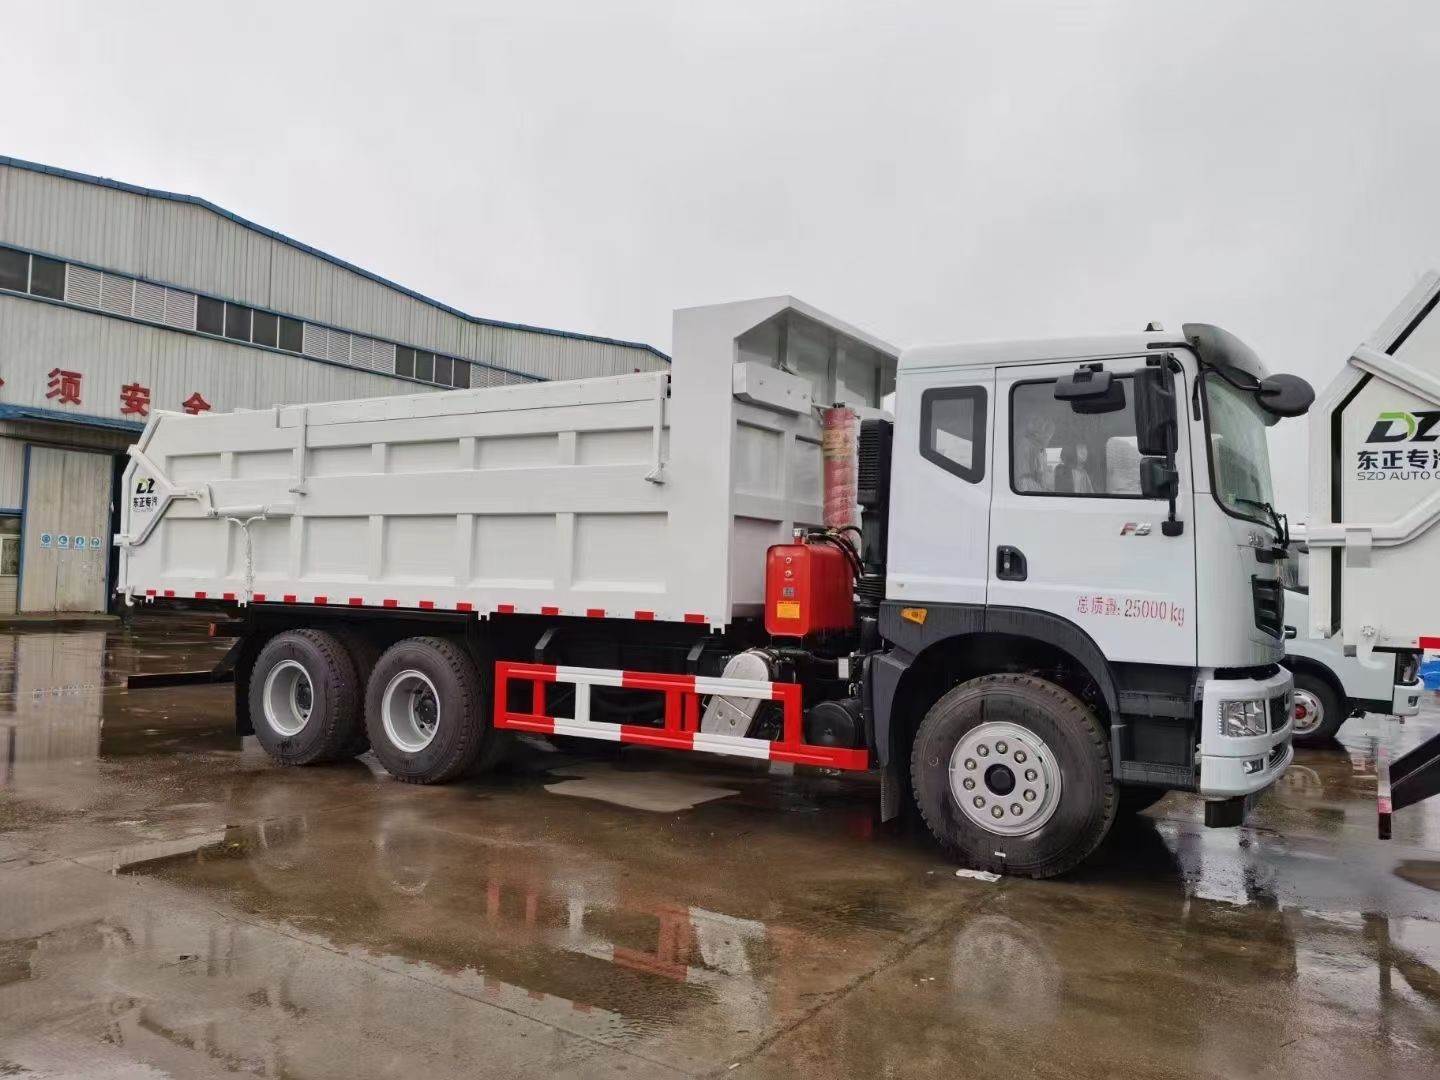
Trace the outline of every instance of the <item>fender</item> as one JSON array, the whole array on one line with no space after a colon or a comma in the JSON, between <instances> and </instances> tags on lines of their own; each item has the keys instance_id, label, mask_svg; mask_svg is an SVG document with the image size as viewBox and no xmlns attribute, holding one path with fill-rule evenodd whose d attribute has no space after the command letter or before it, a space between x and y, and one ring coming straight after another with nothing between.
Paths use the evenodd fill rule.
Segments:
<instances>
[{"instance_id":1,"label":"fender","mask_svg":"<svg viewBox=\"0 0 1440 1080\"><path fill-rule=\"evenodd\" d=\"M1087 633L1069 620L1048 612L1022 608L946 603L922 604L886 600L881 605L879 624L882 638L894 647L874 659L870 669L870 707L877 760L881 768L889 765L893 756L892 711L895 695L903 675L924 650L949 638L986 633L1023 637L1047 644L1072 656L1095 679L1112 717L1121 715L1115 675L1099 647ZM920 606L926 610L924 622L918 623L902 618L901 609L912 610Z\"/></svg>"}]
</instances>

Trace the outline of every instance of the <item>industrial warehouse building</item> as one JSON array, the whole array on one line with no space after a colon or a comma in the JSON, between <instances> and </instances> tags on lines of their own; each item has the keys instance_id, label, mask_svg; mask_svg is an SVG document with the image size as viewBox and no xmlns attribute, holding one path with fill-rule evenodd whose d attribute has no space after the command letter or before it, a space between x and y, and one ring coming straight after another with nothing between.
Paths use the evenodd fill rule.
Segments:
<instances>
[{"instance_id":1,"label":"industrial warehouse building","mask_svg":"<svg viewBox=\"0 0 1440 1080\"><path fill-rule=\"evenodd\" d=\"M649 346L471 316L196 198L0 157L0 612L97 612L109 609L117 487L126 453L152 410L203 412L659 370L668 358Z\"/></svg>"}]
</instances>

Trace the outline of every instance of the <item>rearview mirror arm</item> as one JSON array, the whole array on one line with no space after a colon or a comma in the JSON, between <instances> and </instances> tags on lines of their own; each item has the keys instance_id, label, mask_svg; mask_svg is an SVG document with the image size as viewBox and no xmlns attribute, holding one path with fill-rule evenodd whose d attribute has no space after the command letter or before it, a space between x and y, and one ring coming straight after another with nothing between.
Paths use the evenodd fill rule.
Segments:
<instances>
[{"instance_id":1,"label":"rearview mirror arm","mask_svg":"<svg viewBox=\"0 0 1440 1080\"><path fill-rule=\"evenodd\" d=\"M1178 481L1168 499L1168 517L1161 525L1161 533L1167 537L1176 537L1182 535L1184 530L1184 522L1177 517ZM1169 440L1165 457L1166 467L1178 477L1178 469L1176 463L1176 448L1179 438L1179 419L1178 410L1174 406L1174 398L1172 389L1171 422L1174 426L1173 437ZM1167 353L1159 356L1152 356L1147 359L1147 365L1157 366L1173 376L1176 372L1183 373L1183 368L1173 354Z\"/></svg>"}]
</instances>

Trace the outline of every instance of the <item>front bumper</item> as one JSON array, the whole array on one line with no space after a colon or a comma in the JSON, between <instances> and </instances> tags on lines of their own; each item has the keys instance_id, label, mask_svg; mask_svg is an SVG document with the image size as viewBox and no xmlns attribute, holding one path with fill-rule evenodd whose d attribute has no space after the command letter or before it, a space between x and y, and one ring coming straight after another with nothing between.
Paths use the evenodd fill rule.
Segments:
<instances>
[{"instance_id":1,"label":"front bumper","mask_svg":"<svg viewBox=\"0 0 1440 1080\"><path fill-rule=\"evenodd\" d=\"M1202 704L1198 794L1207 799L1242 797L1260 792L1272 785L1294 759L1291 741L1293 725L1293 675L1282 667L1278 673L1264 679L1208 679L1204 686ZM1267 716L1271 717L1270 730L1260 735L1235 737L1222 734L1220 723L1221 702L1232 700L1273 700L1283 698L1272 710L1267 708Z\"/></svg>"},{"instance_id":2,"label":"front bumper","mask_svg":"<svg viewBox=\"0 0 1440 1080\"><path fill-rule=\"evenodd\" d=\"M1423 682L1418 681L1408 684L1398 684L1393 687L1391 713L1397 716L1410 716L1419 713L1421 696L1425 688Z\"/></svg>"}]
</instances>

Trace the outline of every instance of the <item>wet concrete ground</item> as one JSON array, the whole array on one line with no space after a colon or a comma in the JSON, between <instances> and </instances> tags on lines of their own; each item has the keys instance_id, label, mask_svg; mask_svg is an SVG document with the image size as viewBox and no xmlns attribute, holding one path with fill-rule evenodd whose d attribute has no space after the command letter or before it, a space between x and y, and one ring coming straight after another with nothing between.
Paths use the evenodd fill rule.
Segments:
<instances>
[{"instance_id":1,"label":"wet concrete ground","mask_svg":"<svg viewBox=\"0 0 1440 1080\"><path fill-rule=\"evenodd\" d=\"M1409 745L1440 726L1440 709L1400 727L1387 720L1351 721L1336 749L1306 753L1243 830L1204 830L1193 802L1176 795L1114 832L1096 860L1060 882L962 880L921 835L873 826L871 785L814 775L768 775L760 765L638 752L589 759L528 751L504 773L435 789L397 784L367 762L287 771L232 734L228 686L125 692L127 673L202 668L223 650L198 624L161 628L0 634L0 1076L85 1077L653 1076L1438 1077L1440 1061L1440 804L1403 811L1390 844L1374 839L1374 754L1378 743Z\"/></svg>"}]
</instances>

